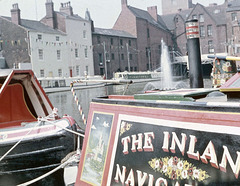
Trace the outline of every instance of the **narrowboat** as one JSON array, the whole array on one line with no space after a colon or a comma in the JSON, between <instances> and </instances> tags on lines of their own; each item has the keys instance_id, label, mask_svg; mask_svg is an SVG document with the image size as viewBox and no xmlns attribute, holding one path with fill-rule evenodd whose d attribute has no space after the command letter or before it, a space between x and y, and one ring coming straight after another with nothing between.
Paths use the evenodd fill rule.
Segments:
<instances>
[{"instance_id":1,"label":"narrowboat","mask_svg":"<svg viewBox=\"0 0 240 186\"><path fill-rule=\"evenodd\" d=\"M74 119L68 115L61 117L57 114L57 109L53 107L51 103L31 70L7 70L0 70L0 185L18 185L36 178L52 170L60 165L63 158L75 149L76 136L68 131L76 131L77 125ZM62 169L34 184L37 185L64 185L63 174L63 169Z\"/></svg>"},{"instance_id":2,"label":"narrowboat","mask_svg":"<svg viewBox=\"0 0 240 186\"><path fill-rule=\"evenodd\" d=\"M211 88L207 89L203 88L182 89L167 91L161 91L130 96L121 96L111 95L104 97L96 98L91 102L84 142L75 185L107 185L111 186L120 185L146 185L150 186L171 185L240 185L239 173L240 169L240 103L238 98L229 98L226 86L222 93L220 88ZM240 77L239 72L236 76Z\"/></svg>"}]
</instances>

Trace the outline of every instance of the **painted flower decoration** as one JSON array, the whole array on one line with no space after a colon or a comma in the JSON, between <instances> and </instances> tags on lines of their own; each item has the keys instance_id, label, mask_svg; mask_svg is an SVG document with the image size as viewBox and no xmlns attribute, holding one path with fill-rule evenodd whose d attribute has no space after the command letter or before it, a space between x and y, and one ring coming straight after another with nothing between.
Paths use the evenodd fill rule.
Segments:
<instances>
[{"instance_id":1,"label":"painted flower decoration","mask_svg":"<svg viewBox=\"0 0 240 186\"><path fill-rule=\"evenodd\" d=\"M132 127L132 124L130 124L124 121L122 121L120 131L120 136L127 131L131 129L130 128Z\"/></svg>"},{"instance_id":2,"label":"painted flower decoration","mask_svg":"<svg viewBox=\"0 0 240 186\"><path fill-rule=\"evenodd\" d=\"M159 158L155 158L148 162L151 168L156 171L159 172L160 172L167 177L172 180L179 180L190 179L195 180L201 182L205 180L210 177L206 171L199 169L191 163L190 163L187 161L182 159L175 156L176 157L169 157Z\"/></svg>"}]
</instances>

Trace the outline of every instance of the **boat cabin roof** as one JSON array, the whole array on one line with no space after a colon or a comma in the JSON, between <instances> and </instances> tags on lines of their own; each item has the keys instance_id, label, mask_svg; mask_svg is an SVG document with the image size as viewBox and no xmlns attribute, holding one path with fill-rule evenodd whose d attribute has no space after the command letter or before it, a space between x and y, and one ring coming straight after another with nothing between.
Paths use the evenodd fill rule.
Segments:
<instances>
[{"instance_id":1,"label":"boat cabin roof","mask_svg":"<svg viewBox=\"0 0 240 186\"><path fill-rule=\"evenodd\" d=\"M31 70L0 70L0 128L4 127L11 126L19 125L20 122L24 122L29 121L36 120L38 116L44 117L48 115L52 112L53 107L51 103Z\"/></svg>"}]
</instances>

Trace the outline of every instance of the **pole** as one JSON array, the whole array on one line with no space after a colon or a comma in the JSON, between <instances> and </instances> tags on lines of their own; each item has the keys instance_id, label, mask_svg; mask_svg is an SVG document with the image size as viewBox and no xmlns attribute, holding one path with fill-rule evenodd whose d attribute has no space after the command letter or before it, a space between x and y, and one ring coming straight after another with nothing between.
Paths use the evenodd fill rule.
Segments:
<instances>
[{"instance_id":1,"label":"pole","mask_svg":"<svg viewBox=\"0 0 240 186\"><path fill-rule=\"evenodd\" d=\"M186 32L187 38L188 56L189 68L190 84L190 88L202 88L204 87L203 82L202 68L201 59L200 47L199 36L199 31L198 20L194 19L192 20L190 20L186 21Z\"/></svg>"},{"instance_id":2,"label":"pole","mask_svg":"<svg viewBox=\"0 0 240 186\"><path fill-rule=\"evenodd\" d=\"M127 53L128 66L128 70L130 73L130 65L129 56L129 52L128 43L126 43Z\"/></svg>"},{"instance_id":3,"label":"pole","mask_svg":"<svg viewBox=\"0 0 240 186\"><path fill-rule=\"evenodd\" d=\"M105 75L106 79L108 79L107 70L107 64L106 55L106 51L105 40L103 43L104 52L104 56L105 70Z\"/></svg>"},{"instance_id":4,"label":"pole","mask_svg":"<svg viewBox=\"0 0 240 186\"><path fill-rule=\"evenodd\" d=\"M150 48L148 48L148 59L149 67L149 71L151 71L150 60Z\"/></svg>"}]
</instances>

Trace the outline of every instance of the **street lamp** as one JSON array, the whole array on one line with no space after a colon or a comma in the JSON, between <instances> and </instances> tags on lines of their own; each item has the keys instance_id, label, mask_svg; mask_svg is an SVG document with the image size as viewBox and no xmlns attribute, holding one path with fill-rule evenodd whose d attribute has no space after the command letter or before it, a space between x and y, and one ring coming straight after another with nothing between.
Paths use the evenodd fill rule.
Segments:
<instances>
[{"instance_id":1,"label":"street lamp","mask_svg":"<svg viewBox=\"0 0 240 186\"><path fill-rule=\"evenodd\" d=\"M105 70L105 74L106 80L108 78L107 75L107 64L106 55L106 51L105 40L103 43L104 53L104 58Z\"/></svg>"},{"instance_id":2,"label":"street lamp","mask_svg":"<svg viewBox=\"0 0 240 186\"><path fill-rule=\"evenodd\" d=\"M151 52L149 47L148 50L148 59L149 67L149 71L151 71L150 60L150 54Z\"/></svg>"}]
</instances>

